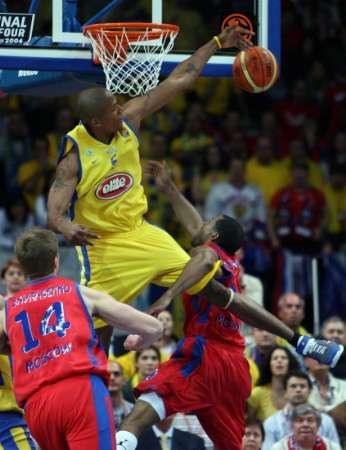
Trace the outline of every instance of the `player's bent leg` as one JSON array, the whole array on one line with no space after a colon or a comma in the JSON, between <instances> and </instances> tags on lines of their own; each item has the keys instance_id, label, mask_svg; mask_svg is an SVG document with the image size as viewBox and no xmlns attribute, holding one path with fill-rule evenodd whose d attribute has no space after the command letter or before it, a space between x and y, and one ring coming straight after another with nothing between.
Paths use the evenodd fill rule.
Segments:
<instances>
[{"instance_id":1,"label":"player's bent leg","mask_svg":"<svg viewBox=\"0 0 346 450\"><path fill-rule=\"evenodd\" d=\"M137 400L133 409L129 415L125 418L120 427L120 431L129 431L137 437L139 436L151 426L165 418L164 406L161 398L156 393L147 393L149 394L144 394Z\"/></svg>"},{"instance_id":2,"label":"player's bent leg","mask_svg":"<svg viewBox=\"0 0 346 450\"><path fill-rule=\"evenodd\" d=\"M136 402L134 407L129 416L125 418L120 427L120 431L116 433L117 450L134 450L137 445L137 438L154 424L162 420L166 417L164 402L160 396L153 392L142 394Z\"/></svg>"}]
</instances>

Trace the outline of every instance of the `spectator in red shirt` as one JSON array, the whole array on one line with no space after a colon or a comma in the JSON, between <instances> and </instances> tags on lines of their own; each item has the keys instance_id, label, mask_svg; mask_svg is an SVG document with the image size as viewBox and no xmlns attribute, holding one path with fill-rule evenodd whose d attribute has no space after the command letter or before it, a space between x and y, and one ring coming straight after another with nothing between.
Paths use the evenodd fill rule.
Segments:
<instances>
[{"instance_id":1,"label":"spectator in red shirt","mask_svg":"<svg viewBox=\"0 0 346 450\"><path fill-rule=\"evenodd\" d=\"M299 160L292 165L292 184L280 190L273 196L268 209L268 231L272 245L277 251L280 247L282 251L277 253L276 268L276 296L284 292L293 291L306 298L311 296L310 278L309 273L311 266L311 258L320 251L322 242L322 235L325 229L327 220L325 196L321 191L311 186L308 181L308 163Z\"/></svg>"},{"instance_id":2,"label":"spectator in red shirt","mask_svg":"<svg viewBox=\"0 0 346 450\"><path fill-rule=\"evenodd\" d=\"M274 247L282 247L296 253L301 253L308 254L315 253L320 247L322 235L326 225L326 204L324 194L319 190L308 184L308 163L301 161L293 163L292 170L292 184L280 190L275 194L270 203L268 222L269 231L271 240Z\"/></svg>"}]
</instances>

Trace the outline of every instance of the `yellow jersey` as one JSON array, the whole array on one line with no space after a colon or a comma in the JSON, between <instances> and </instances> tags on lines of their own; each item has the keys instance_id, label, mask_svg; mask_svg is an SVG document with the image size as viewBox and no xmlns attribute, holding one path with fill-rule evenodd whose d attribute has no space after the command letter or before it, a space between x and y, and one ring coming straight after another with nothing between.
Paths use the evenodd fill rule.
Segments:
<instances>
[{"instance_id":1,"label":"yellow jersey","mask_svg":"<svg viewBox=\"0 0 346 450\"><path fill-rule=\"evenodd\" d=\"M18 412L23 413L22 409L18 406L14 396L13 389L11 371L10 362L9 357L4 355L0 355L0 412Z\"/></svg>"},{"instance_id":2,"label":"yellow jersey","mask_svg":"<svg viewBox=\"0 0 346 450\"><path fill-rule=\"evenodd\" d=\"M91 136L83 124L79 124L64 137L60 159L74 148L77 152L79 165L77 186L70 207L70 215L72 222L82 224L102 237L117 232L126 232L135 229L142 223L143 215L147 210L147 200L142 185L142 173L138 148L139 144L136 133L123 121L123 128L115 134L110 144L105 144Z\"/></svg>"},{"instance_id":3,"label":"yellow jersey","mask_svg":"<svg viewBox=\"0 0 346 450\"><path fill-rule=\"evenodd\" d=\"M290 176L287 166L280 161L275 161L267 165L263 165L258 161L257 157L253 156L248 161L246 165L246 182L257 185L262 191L267 206L270 202L275 193L284 187L288 185L290 180L289 176Z\"/></svg>"}]
</instances>

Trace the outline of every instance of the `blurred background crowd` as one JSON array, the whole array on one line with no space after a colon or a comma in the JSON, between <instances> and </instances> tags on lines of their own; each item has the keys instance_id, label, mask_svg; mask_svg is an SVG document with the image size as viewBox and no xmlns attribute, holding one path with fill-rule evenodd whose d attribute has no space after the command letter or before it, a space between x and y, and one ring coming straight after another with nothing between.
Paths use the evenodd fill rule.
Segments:
<instances>
[{"instance_id":1,"label":"blurred background crowd","mask_svg":"<svg viewBox=\"0 0 346 450\"><path fill-rule=\"evenodd\" d=\"M206 218L225 213L239 220L246 230L247 239L241 255L243 269L242 284L244 291L275 313L292 328L307 333L315 331L345 344L346 294L344 287L346 272L346 32L345 26L346 4L343 0L315 1L282 0L282 41L281 74L279 81L267 94L255 95L240 92L230 78L201 78L193 89L144 122L141 133L141 154L143 159L167 160L179 187ZM44 98L10 96L2 95L0 99L0 266L13 256L13 246L18 233L35 224L46 227L48 189L54 176L55 165L62 136L75 126L74 97ZM335 442L339 439L333 420L326 413L331 411L339 430L345 433L346 368L344 363L334 373L310 360L297 360L287 344L260 330L244 327L254 387L249 403L249 421L247 432L251 440L258 434L259 449L263 439L263 423L266 434L263 448L267 450L288 432L282 424L291 416L294 430L299 429L300 418L310 415L321 435ZM166 313L167 340L139 355L126 355L112 362L114 407L121 418L132 399L132 388L175 349L174 331L179 334L181 319L179 307L173 310L174 328L170 311ZM150 205L147 219L165 228L187 249L191 243L172 217L172 209L149 178L144 183ZM312 298L312 260L317 260L321 329L313 331ZM73 248L62 241L62 273L78 280L79 268ZM184 1L184 8L191 9L191 20L198 24L208 12L203 2ZM191 417L174 418L181 429L202 433ZM195 48L206 40L206 30L201 26L201 34L190 33L186 45ZM144 306L157 298L158 292L150 288L137 302ZM188 15L176 7L173 20L183 27ZM308 401L315 408L295 410ZM94 2L83 2L86 9Z\"/></svg>"}]
</instances>

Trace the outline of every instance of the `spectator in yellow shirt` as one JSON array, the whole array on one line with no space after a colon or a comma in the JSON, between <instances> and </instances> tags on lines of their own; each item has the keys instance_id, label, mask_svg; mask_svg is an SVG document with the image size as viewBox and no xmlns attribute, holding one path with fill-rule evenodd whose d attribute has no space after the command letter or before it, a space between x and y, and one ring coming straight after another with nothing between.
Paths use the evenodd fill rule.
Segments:
<instances>
[{"instance_id":1,"label":"spectator in yellow shirt","mask_svg":"<svg viewBox=\"0 0 346 450\"><path fill-rule=\"evenodd\" d=\"M136 372L126 384L123 388L123 392L125 400L129 402L133 402L135 400L133 390L138 384L157 369L161 361L161 356L160 352L158 348L153 345L145 349L135 352L135 364Z\"/></svg>"},{"instance_id":2,"label":"spectator in yellow shirt","mask_svg":"<svg viewBox=\"0 0 346 450\"><path fill-rule=\"evenodd\" d=\"M20 165L18 171L18 185L22 188L24 197L31 211L34 209L36 198L43 193L45 189L48 190L48 184L51 180L55 169L55 164L49 157L49 143L47 138L43 136L34 138L32 150L33 157L34 158Z\"/></svg>"},{"instance_id":3,"label":"spectator in yellow shirt","mask_svg":"<svg viewBox=\"0 0 346 450\"><path fill-rule=\"evenodd\" d=\"M275 346L268 355L260 369L260 377L248 400L248 408L249 416L255 416L258 420L263 421L281 409L285 404L284 391L285 393L284 379L289 371L296 370L298 365L288 349L284 347Z\"/></svg>"},{"instance_id":4,"label":"spectator in yellow shirt","mask_svg":"<svg viewBox=\"0 0 346 450\"><path fill-rule=\"evenodd\" d=\"M328 235L329 241L336 249L341 245L346 243L346 166L340 166L336 165L331 167L330 172L330 183L324 186L324 194L325 194L329 212Z\"/></svg>"},{"instance_id":5,"label":"spectator in yellow shirt","mask_svg":"<svg viewBox=\"0 0 346 450\"><path fill-rule=\"evenodd\" d=\"M247 182L257 185L262 190L266 204L268 204L275 193L289 183L289 171L286 165L274 158L272 143L270 139L264 136L259 136L257 140L255 155L248 160L246 168L246 178Z\"/></svg>"}]
</instances>

